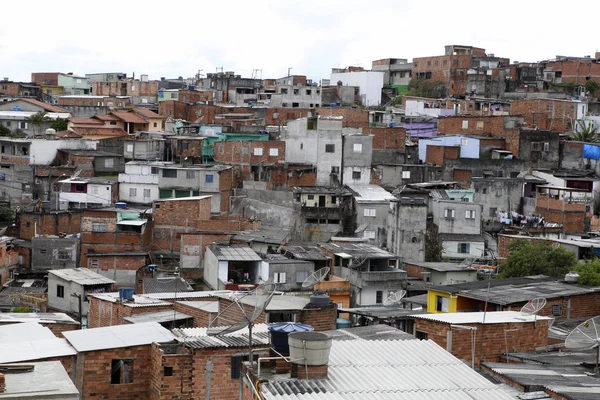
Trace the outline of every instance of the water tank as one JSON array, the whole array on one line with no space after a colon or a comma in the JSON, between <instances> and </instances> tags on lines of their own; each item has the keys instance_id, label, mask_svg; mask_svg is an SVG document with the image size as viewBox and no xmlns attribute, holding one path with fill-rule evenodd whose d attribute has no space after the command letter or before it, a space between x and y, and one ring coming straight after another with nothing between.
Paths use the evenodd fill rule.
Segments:
<instances>
[{"instance_id":1,"label":"water tank","mask_svg":"<svg viewBox=\"0 0 600 400\"><path fill-rule=\"evenodd\" d=\"M313 305L321 306L328 305L331 301L329 296L325 293L314 293L310 298L310 304Z\"/></svg>"},{"instance_id":2,"label":"water tank","mask_svg":"<svg viewBox=\"0 0 600 400\"><path fill-rule=\"evenodd\" d=\"M337 318L336 321L336 329L342 329L351 327L351 321L345 318Z\"/></svg>"},{"instance_id":3,"label":"water tank","mask_svg":"<svg viewBox=\"0 0 600 400\"><path fill-rule=\"evenodd\" d=\"M45 130L45 138L49 140L53 140L56 139L56 130L52 128L49 128Z\"/></svg>"},{"instance_id":4,"label":"water tank","mask_svg":"<svg viewBox=\"0 0 600 400\"><path fill-rule=\"evenodd\" d=\"M115 208L120 209L125 209L127 205L125 202L118 202L115 204Z\"/></svg>"},{"instance_id":5,"label":"water tank","mask_svg":"<svg viewBox=\"0 0 600 400\"><path fill-rule=\"evenodd\" d=\"M288 334L296 332L306 332L315 330L312 326L306 324L286 322L272 324L268 328L272 347L281 354L285 355L289 355Z\"/></svg>"},{"instance_id":6,"label":"water tank","mask_svg":"<svg viewBox=\"0 0 600 400\"><path fill-rule=\"evenodd\" d=\"M291 363L302 365L316 366L327 365L329 360L329 355L332 343L332 339L326 334L318 332L297 332L288 334L288 339Z\"/></svg>"},{"instance_id":7,"label":"water tank","mask_svg":"<svg viewBox=\"0 0 600 400\"><path fill-rule=\"evenodd\" d=\"M129 300L133 299L134 291L134 289L132 288L128 288L124 287L126 288L119 288L118 292L119 294L119 298L123 299L124 300Z\"/></svg>"},{"instance_id":8,"label":"water tank","mask_svg":"<svg viewBox=\"0 0 600 400\"><path fill-rule=\"evenodd\" d=\"M13 109L13 111L22 111L21 107L17 106L14 106Z\"/></svg>"},{"instance_id":9,"label":"water tank","mask_svg":"<svg viewBox=\"0 0 600 400\"><path fill-rule=\"evenodd\" d=\"M580 275L576 272L572 271L565 275L565 282L570 283L577 283L579 280Z\"/></svg>"}]
</instances>

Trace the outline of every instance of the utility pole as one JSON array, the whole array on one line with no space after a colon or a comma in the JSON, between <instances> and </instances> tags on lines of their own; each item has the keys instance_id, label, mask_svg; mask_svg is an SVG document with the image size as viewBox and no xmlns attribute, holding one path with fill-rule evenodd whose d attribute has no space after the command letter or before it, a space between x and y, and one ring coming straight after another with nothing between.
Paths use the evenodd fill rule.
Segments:
<instances>
[{"instance_id":1,"label":"utility pole","mask_svg":"<svg viewBox=\"0 0 600 400\"><path fill-rule=\"evenodd\" d=\"M287 77L288 75L288 77L291 76L291 69L292 71L293 67L288 67Z\"/></svg>"}]
</instances>

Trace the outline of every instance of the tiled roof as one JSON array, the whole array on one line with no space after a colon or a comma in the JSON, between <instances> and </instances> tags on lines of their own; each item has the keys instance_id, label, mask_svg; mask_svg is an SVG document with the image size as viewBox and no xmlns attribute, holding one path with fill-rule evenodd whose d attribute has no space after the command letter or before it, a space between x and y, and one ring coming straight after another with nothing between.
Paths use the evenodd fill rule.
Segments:
<instances>
[{"instance_id":1,"label":"tiled roof","mask_svg":"<svg viewBox=\"0 0 600 400\"><path fill-rule=\"evenodd\" d=\"M122 129L118 128L93 127L74 127L73 130L78 134L82 136L108 136L115 137L128 136L127 132Z\"/></svg>"},{"instance_id":2,"label":"tiled roof","mask_svg":"<svg viewBox=\"0 0 600 400\"><path fill-rule=\"evenodd\" d=\"M119 118L111 114L108 114L104 115L98 114L93 117L103 121L118 121L119 119Z\"/></svg>"},{"instance_id":3,"label":"tiled roof","mask_svg":"<svg viewBox=\"0 0 600 400\"><path fill-rule=\"evenodd\" d=\"M426 340L383 340L377 341L355 340L353 341L333 341L329 360L328 379L317 380L295 379L274 380L259 385L266 400L317 399L480 399L492 400L513 398L433 342Z\"/></svg>"},{"instance_id":4,"label":"tiled roof","mask_svg":"<svg viewBox=\"0 0 600 400\"><path fill-rule=\"evenodd\" d=\"M42 102L41 101L29 98L20 98L19 100L38 106L49 112L62 113L70 113L69 111L60 107L55 106Z\"/></svg>"},{"instance_id":5,"label":"tiled roof","mask_svg":"<svg viewBox=\"0 0 600 400\"><path fill-rule=\"evenodd\" d=\"M112 112L112 115L116 116L116 117L125 122L131 123L146 124L147 120L143 117L133 112Z\"/></svg>"},{"instance_id":6,"label":"tiled roof","mask_svg":"<svg viewBox=\"0 0 600 400\"><path fill-rule=\"evenodd\" d=\"M70 122L74 124L89 124L100 125L104 125L104 124L101 120L94 118L72 118L71 117Z\"/></svg>"},{"instance_id":7,"label":"tiled roof","mask_svg":"<svg viewBox=\"0 0 600 400\"><path fill-rule=\"evenodd\" d=\"M58 137L56 138L80 138L83 136L71 130L64 130L62 131L58 131L56 136Z\"/></svg>"},{"instance_id":8,"label":"tiled roof","mask_svg":"<svg viewBox=\"0 0 600 400\"><path fill-rule=\"evenodd\" d=\"M142 108L135 108L134 111L135 113L140 115L146 118L159 119L163 119L165 118L161 115L156 113L150 110Z\"/></svg>"}]
</instances>

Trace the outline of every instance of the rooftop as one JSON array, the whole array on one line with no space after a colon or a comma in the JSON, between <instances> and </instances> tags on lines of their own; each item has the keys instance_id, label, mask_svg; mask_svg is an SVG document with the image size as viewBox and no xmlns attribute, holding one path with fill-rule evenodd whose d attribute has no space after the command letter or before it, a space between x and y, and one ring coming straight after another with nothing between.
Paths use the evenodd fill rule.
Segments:
<instances>
[{"instance_id":1,"label":"rooftop","mask_svg":"<svg viewBox=\"0 0 600 400\"><path fill-rule=\"evenodd\" d=\"M0 313L0 324L9 323L13 323L36 322L40 324L52 324L56 323L67 324L80 324L68 315L60 312L52 313L37 313L33 312L31 313Z\"/></svg>"},{"instance_id":2,"label":"rooftop","mask_svg":"<svg viewBox=\"0 0 600 400\"><path fill-rule=\"evenodd\" d=\"M164 311L160 311L140 314L122 318L126 321L135 324L153 322L159 323L193 318L193 316L180 312L176 312L169 310Z\"/></svg>"},{"instance_id":3,"label":"rooftop","mask_svg":"<svg viewBox=\"0 0 600 400\"><path fill-rule=\"evenodd\" d=\"M322 248L344 259L356 258L377 259L396 259L399 257L394 254L386 251L378 247L369 244L363 243L340 242L338 243L326 243L321 245Z\"/></svg>"},{"instance_id":4,"label":"rooftop","mask_svg":"<svg viewBox=\"0 0 600 400\"><path fill-rule=\"evenodd\" d=\"M357 203L364 203L385 202L397 199L393 195L381 187L382 186L368 184L370 185L347 185L356 195L355 199Z\"/></svg>"},{"instance_id":5,"label":"rooftop","mask_svg":"<svg viewBox=\"0 0 600 400\"><path fill-rule=\"evenodd\" d=\"M437 322L451 324L490 324L513 323L526 323L533 322L537 320L552 320L555 318L537 315L524 315L517 311L498 311L496 312L467 312L449 313L427 314L419 314L411 315L415 318L420 319L424 319Z\"/></svg>"},{"instance_id":6,"label":"rooftop","mask_svg":"<svg viewBox=\"0 0 600 400\"><path fill-rule=\"evenodd\" d=\"M253 250L249 247L245 246L236 246L214 245L210 245L209 247L219 261L262 261L262 258Z\"/></svg>"},{"instance_id":7,"label":"rooftop","mask_svg":"<svg viewBox=\"0 0 600 400\"><path fill-rule=\"evenodd\" d=\"M65 269L49 270L48 273L56 276L62 279L67 281L74 282L81 285L95 285L114 284L115 281L86 268L73 268L71 269Z\"/></svg>"},{"instance_id":8,"label":"rooftop","mask_svg":"<svg viewBox=\"0 0 600 400\"><path fill-rule=\"evenodd\" d=\"M143 289L145 293L169 293L178 291L185 292L190 292L194 290L183 278L179 277L157 277L155 278L143 278Z\"/></svg>"},{"instance_id":9,"label":"rooftop","mask_svg":"<svg viewBox=\"0 0 600 400\"><path fill-rule=\"evenodd\" d=\"M296 259L304 260L317 261L326 261L330 259L326 254L319 250L319 248L315 246L301 246L289 245L284 247L285 253L289 253L291 255Z\"/></svg>"},{"instance_id":10,"label":"rooftop","mask_svg":"<svg viewBox=\"0 0 600 400\"><path fill-rule=\"evenodd\" d=\"M153 201L158 202L164 202L181 201L200 200L201 200L212 197L211 195L203 195L201 196L182 197L178 198L160 199L156 199Z\"/></svg>"},{"instance_id":11,"label":"rooftop","mask_svg":"<svg viewBox=\"0 0 600 400\"><path fill-rule=\"evenodd\" d=\"M150 322L146 323L132 324L104 327L91 329L62 332L63 335L78 352L94 351L98 350L128 347L143 345L148 345L154 342L166 342L171 341L175 338L169 331L156 322Z\"/></svg>"},{"instance_id":12,"label":"rooftop","mask_svg":"<svg viewBox=\"0 0 600 400\"><path fill-rule=\"evenodd\" d=\"M439 272L452 272L469 271L473 271L476 269L462 266L458 263L442 262L423 262L417 261L405 260L405 263L408 264L414 265Z\"/></svg>"},{"instance_id":13,"label":"rooftop","mask_svg":"<svg viewBox=\"0 0 600 400\"><path fill-rule=\"evenodd\" d=\"M45 399L78 400L80 397L77 389L60 361L47 361L43 362L26 363L34 368L31 371L15 373L5 373L6 389L0 393L0 399Z\"/></svg>"},{"instance_id":14,"label":"rooftop","mask_svg":"<svg viewBox=\"0 0 600 400\"><path fill-rule=\"evenodd\" d=\"M165 306L170 306L172 303L158 299L143 295L134 295L132 300L125 301L121 304L128 307L142 307ZM114 303L120 301L119 292L110 292L112 293L107 293L91 294L92 297L97 298L104 301L108 301Z\"/></svg>"},{"instance_id":15,"label":"rooftop","mask_svg":"<svg viewBox=\"0 0 600 400\"><path fill-rule=\"evenodd\" d=\"M337 329L323 332L334 340L341 340L343 341L360 339L365 340L416 340L416 337L399 329L383 324L377 324L365 326L341 329Z\"/></svg>"},{"instance_id":16,"label":"rooftop","mask_svg":"<svg viewBox=\"0 0 600 400\"><path fill-rule=\"evenodd\" d=\"M249 332L247 328L223 335L213 336L207 336L207 328L185 328L183 329L174 329L173 333L178 341L183 342L188 346L194 348L225 347L241 347L248 346L249 342ZM269 345L268 324L257 324L253 326L252 335L252 345Z\"/></svg>"},{"instance_id":17,"label":"rooftop","mask_svg":"<svg viewBox=\"0 0 600 400\"><path fill-rule=\"evenodd\" d=\"M334 340L331 348L327 379L318 380L292 379L272 380L259 385L266 400L317 399L412 399L481 399L492 400L513 398L430 340L364 340L358 339L353 341Z\"/></svg>"},{"instance_id":18,"label":"rooftop","mask_svg":"<svg viewBox=\"0 0 600 400\"><path fill-rule=\"evenodd\" d=\"M144 297L155 299L184 299L201 298L216 297L220 295L226 295L233 292L229 290L219 290L217 291L201 291L169 293L157 293L145 294Z\"/></svg>"}]
</instances>

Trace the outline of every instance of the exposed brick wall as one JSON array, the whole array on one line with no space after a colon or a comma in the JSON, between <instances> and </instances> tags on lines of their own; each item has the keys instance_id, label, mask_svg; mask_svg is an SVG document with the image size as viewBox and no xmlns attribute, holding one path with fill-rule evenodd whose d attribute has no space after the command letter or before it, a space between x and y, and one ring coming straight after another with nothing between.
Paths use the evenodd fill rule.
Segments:
<instances>
[{"instance_id":1,"label":"exposed brick wall","mask_svg":"<svg viewBox=\"0 0 600 400\"><path fill-rule=\"evenodd\" d=\"M408 263L405 263L403 269L407 272L407 276L410 277L414 277L419 279L423 279L423 277L422 273L424 272L424 268L420 266Z\"/></svg>"},{"instance_id":2,"label":"exposed brick wall","mask_svg":"<svg viewBox=\"0 0 600 400\"><path fill-rule=\"evenodd\" d=\"M184 313L193 317L193 327L208 327L212 321L216 318L217 313L210 313L204 310L198 309L198 308L183 304L179 302L174 303L174 307L176 311ZM211 301L211 299L207 299L203 298L202 301Z\"/></svg>"},{"instance_id":3,"label":"exposed brick wall","mask_svg":"<svg viewBox=\"0 0 600 400\"><path fill-rule=\"evenodd\" d=\"M479 366L480 362L500 362L502 354L506 352L506 343L508 343L508 351L526 352L535 350L535 348L544 346L548 344L548 320L539 320L534 324L533 322L523 323L472 324L460 324L462 325L473 326L477 328L475 346L475 365ZM432 340L445 349L448 349L447 336L450 329L450 324L416 318L415 323L416 331L427 333L428 339ZM470 363L472 358L471 330L452 329L452 354L458 358ZM514 329L519 330L514 332L506 332L506 342L505 338L505 332Z\"/></svg>"},{"instance_id":4,"label":"exposed brick wall","mask_svg":"<svg viewBox=\"0 0 600 400\"><path fill-rule=\"evenodd\" d=\"M58 235L61 233L80 233L81 212L74 211L72 212L45 214L31 213L22 213L20 217L19 230L18 234L20 239L31 240L35 235L36 226L35 222L37 221L37 233L41 235Z\"/></svg>"},{"instance_id":5,"label":"exposed brick wall","mask_svg":"<svg viewBox=\"0 0 600 400\"><path fill-rule=\"evenodd\" d=\"M569 101L552 99L537 99L533 100L513 100L510 112L514 115L522 115L529 126L533 128L537 127L543 130L549 130L561 133L568 132L573 129L572 121L576 120L577 116L577 103Z\"/></svg>"},{"instance_id":6,"label":"exposed brick wall","mask_svg":"<svg viewBox=\"0 0 600 400\"><path fill-rule=\"evenodd\" d=\"M172 304L166 305L160 305L144 307L130 307L126 305L103 300L94 297L90 297L89 311L88 316L88 328L94 328L107 326L120 325L124 324L123 318L141 314L161 311L170 310L173 308Z\"/></svg>"},{"instance_id":7,"label":"exposed brick wall","mask_svg":"<svg viewBox=\"0 0 600 400\"><path fill-rule=\"evenodd\" d=\"M356 127L369 128L369 111L346 107L339 107L333 108L325 107L315 108L315 111L318 115L343 117L343 127ZM366 129L363 129L363 133L368 133Z\"/></svg>"},{"instance_id":8,"label":"exposed brick wall","mask_svg":"<svg viewBox=\"0 0 600 400\"><path fill-rule=\"evenodd\" d=\"M77 362L75 383L83 399L112 399L125 398L135 400L146 400L150 397L151 377L151 345L146 345L79 353ZM132 359L133 363L132 373L130 377L133 383L125 384L111 384L111 367L113 359Z\"/></svg>"},{"instance_id":9,"label":"exposed brick wall","mask_svg":"<svg viewBox=\"0 0 600 400\"><path fill-rule=\"evenodd\" d=\"M393 128L373 128L363 129L363 133L374 135L373 140L373 149L405 149L406 131L403 127L395 127Z\"/></svg>"},{"instance_id":10,"label":"exposed brick wall","mask_svg":"<svg viewBox=\"0 0 600 400\"><path fill-rule=\"evenodd\" d=\"M471 181L471 170L455 169L453 171L453 180L459 182L464 183L470 185Z\"/></svg>"},{"instance_id":11,"label":"exposed brick wall","mask_svg":"<svg viewBox=\"0 0 600 400\"><path fill-rule=\"evenodd\" d=\"M296 321L302 323L310 325L314 328L315 331L326 331L336 329L337 308L337 304L332 302L327 305L321 307L310 304L306 305L304 309L296 315Z\"/></svg>"},{"instance_id":12,"label":"exposed brick wall","mask_svg":"<svg viewBox=\"0 0 600 400\"><path fill-rule=\"evenodd\" d=\"M150 400L185 400L192 399L192 389L193 357L192 352L183 346L179 346L178 354L166 354L160 344L153 343L151 347L150 388ZM172 376L165 376L165 367L172 368Z\"/></svg>"}]
</instances>

